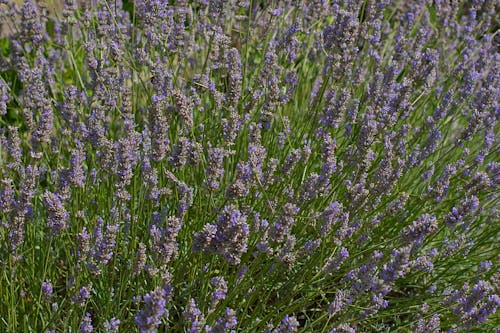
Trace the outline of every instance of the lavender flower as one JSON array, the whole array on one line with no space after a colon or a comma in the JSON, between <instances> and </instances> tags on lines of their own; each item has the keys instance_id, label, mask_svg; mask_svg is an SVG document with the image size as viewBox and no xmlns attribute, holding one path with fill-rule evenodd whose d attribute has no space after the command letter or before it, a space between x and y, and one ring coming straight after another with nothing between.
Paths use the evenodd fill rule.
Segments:
<instances>
[{"instance_id":1,"label":"lavender flower","mask_svg":"<svg viewBox=\"0 0 500 333\"><path fill-rule=\"evenodd\" d=\"M313 254L320 246L322 241L321 238L318 238L314 240L309 240L304 243L302 250L302 255L308 256L309 255Z\"/></svg>"},{"instance_id":2,"label":"lavender flower","mask_svg":"<svg viewBox=\"0 0 500 333\"><path fill-rule=\"evenodd\" d=\"M15 196L13 183L12 179L7 178L3 178L1 182L2 186L2 190L0 193L0 207L3 213L7 215L8 214L16 207L14 207L15 201Z\"/></svg>"},{"instance_id":3,"label":"lavender flower","mask_svg":"<svg viewBox=\"0 0 500 333\"><path fill-rule=\"evenodd\" d=\"M19 170L22 163L23 152L21 148L21 142L19 137L18 128L10 125L9 129L8 152L12 161L8 166L13 169Z\"/></svg>"},{"instance_id":4,"label":"lavender flower","mask_svg":"<svg viewBox=\"0 0 500 333\"><path fill-rule=\"evenodd\" d=\"M209 148L208 153L208 165L205 171L206 176L207 180L206 184L210 190L218 190L220 186L220 182L223 176L225 171L223 166L224 158L228 157L232 153L234 153L234 151L227 150L223 148Z\"/></svg>"},{"instance_id":5,"label":"lavender flower","mask_svg":"<svg viewBox=\"0 0 500 333\"><path fill-rule=\"evenodd\" d=\"M277 328L273 330L273 333L287 333L298 332L300 325L295 316L293 316L285 315L285 316L282 320Z\"/></svg>"},{"instance_id":6,"label":"lavender flower","mask_svg":"<svg viewBox=\"0 0 500 333\"><path fill-rule=\"evenodd\" d=\"M235 328L238 322L237 320L236 313L235 311L229 308L226 308L224 315L218 318L214 326L212 327L211 327L207 325L205 329L207 333L214 333L235 332L231 330L231 329Z\"/></svg>"},{"instance_id":7,"label":"lavender flower","mask_svg":"<svg viewBox=\"0 0 500 333\"><path fill-rule=\"evenodd\" d=\"M103 325L104 331L106 333L118 333L119 331L119 326L121 322L119 319L112 317L109 321L105 321Z\"/></svg>"},{"instance_id":8,"label":"lavender flower","mask_svg":"<svg viewBox=\"0 0 500 333\"><path fill-rule=\"evenodd\" d=\"M170 297L169 293L164 289L158 286L155 290L140 297L144 304L142 309L135 317L135 321L140 330L141 333L156 332L157 327L161 324L162 319L168 316L168 313L166 307L168 301Z\"/></svg>"},{"instance_id":9,"label":"lavender flower","mask_svg":"<svg viewBox=\"0 0 500 333\"><path fill-rule=\"evenodd\" d=\"M133 177L133 170L138 162L138 149L140 142L140 135L135 129L135 124L131 116L127 116L124 122L125 130L125 136L118 141L115 145L116 154L115 158L117 167L117 172L118 182L114 185L118 188L116 194L119 199L127 201L130 200L130 195L126 189L126 187L130 184Z\"/></svg>"},{"instance_id":10,"label":"lavender flower","mask_svg":"<svg viewBox=\"0 0 500 333\"><path fill-rule=\"evenodd\" d=\"M320 232L323 237L325 237L329 234L332 229L334 224L337 222L338 218L341 214L343 209L342 204L336 201L331 204L326 208L325 209L322 214L322 218L324 222L320 227Z\"/></svg>"},{"instance_id":11,"label":"lavender flower","mask_svg":"<svg viewBox=\"0 0 500 333\"><path fill-rule=\"evenodd\" d=\"M435 184L429 186L425 195L434 199L438 202L442 201L447 194L451 177L453 175L456 173L457 167L451 164L446 166L444 171L440 178L436 182Z\"/></svg>"},{"instance_id":12,"label":"lavender flower","mask_svg":"<svg viewBox=\"0 0 500 333\"><path fill-rule=\"evenodd\" d=\"M175 104L176 110L184 125L189 131L193 125L192 106L186 96L179 90L175 90L173 93L174 102Z\"/></svg>"},{"instance_id":13,"label":"lavender flower","mask_svg":"<svg viewBox=\"0 0 500 333\"><path fill-rule=\"evenodd\" d=\"M4 80L0 78L0 116L5 115L7 112L7 105L10 101L11 100L11 96L8 92L8 87Z\"/></svg>"},{"instance_id":14,"label":"lavender flower","mask_svg":"<svg viewBox=\"0 0 500 333\"><path fill-rule=\"evenodd\" d=\"M46 14L43 14L43 9L38 7L36 4L31 1L28 1L23 4L21 11L22 18L21 25L21 37L24 42L32 42L35 44L40 44L44 42L47 38L46 33L44 27L46 19Z\"/></svg>"},{"instance_id":15,"label":"lavender flower","mask_svg":"<svg viewBox=\"0 0 500 333\"><path fill-rule=\"evenodd\" d=\"M289 176L298 162L300 161L302 153L300 149L293 149L290 153L286 158L285 162L282 167L281 171L285 176Z\"/></svg>"},{"instance_id":16,"label":"lavender flower","mask_svg":"<svg viewBox=\"0 0 500 333\"><path fill-rule=\"evenodd\" d=\"M174 145L174 149L171 155L168 159L173 168L179 169L183 167L188 163L193 166L197 164L200 160L199 156L200 146L197 142L193 142L184 137L181 137L178 142Z\"/></svg>"},{"instance_id":17,"label":"lavender flower","mask_svg":"<svg viewBox=\"0 0 500 333\"><path fill-rule=\"evenodd\" d=\"M412 242L416 244L420 244L428 234L434 233L437 229L437 222L435 217L428 214L424 214L415 221L414 221L412 225L407 227L402 231L403 239Z\"/></svg>"},{"instance_id":18,"label":"lavender flower","mask_svg":"<svg viewBox=\"0 0 500 333\"><path fill-rule=\"evenodd\" d=\"M35 188L39 173L39 168L35 165L30 165L26 168L20 169L21 175L20 192L18 195L16 202L16 211L14 215L7 226L11 252L15 253L24 242L25 228L24 224L26 220L30 215L32 210L32 204L31 202L35 194Z\"/></svg>"},{"instance_id":19,"label":"lavender flower","mask_svg":"<svg viewBox=\"0 0 500 333\"><path fill-rule=\"evenodd\" d=\"M347 299L347 295L341 290L339 290L336 295L335 298L328 308L328 313L330 316L334 316L343 310L344 307Z\"/></svg>"},{"instance_id":20,"label":"lavender flower","mask_svg":"<svg viewBox=\"0 0 500 333\"><path fill-rule=\"evenodd\" d=\"M287 234L291 232L291 228L295 223L295 216L299 213L299 208L295 204L291 203L286 203L283 207L282 213L275 223L270 227L270 233L271 239L277 242L282 242Z\"/></svg>"},{"instance_id":21,"label":"lavender flower","mask_svg":"<svg viewBox=\"0 0 500 333\"><path fill-rule=\"evenodd\" d=\"M349 289L350 295L353 299L360 295L369 290L376 289L379 282L375 276L378 264L383 257L383 254L379 251L374 251L367 263L360 266L348 272L346 275L345 281L349 284L350 288Z\"/></svg>"},{"instance_id":22,"label":"lavender flower","mask_svg":"<svg viewBox=\"0 0 500 333\"><path fill-rule=\"evenodd\" d=\"M236 48L232 48L226 52L225 57L227 58L228 78L228 87L226 95L226 102L229 108L233 110L237 107L241 93L242 78L241 74L242 70L242 66L239 52Z\"/></svg>"},{"instance_id":23,"label":"lavender flower","mask_svg":"<svg viewBox=\"0 0 500 333\"><path fill-rule=\"evenodd\" d=\"M81 232L82 233L77 234L76 239L77 237L78 244L77 257L78 255L79 262L83 262L87 255L90 251L90 242L91 236L89 232L87 230L85 226L84 226Z\"/></svg>"},{"instance_id":24,"label":"lavender flower","mask_svg":"<svg viewBox=\"0 0 500 333\"><path fill-rule=\"evenodd\" d=\"M396 249L392 251L392 255L390 260L388 264L384 264L380 273L380 277L387 282L393 282L407 274L409 267L410 247L407 246L400 249Z\"/></svg>"},{"instance_id":25,"label":"lavender flower","mask_svg":"<svg viewBox=\"0 0 500 333\"><path fill-rule=\"evenodd\" d=\"M419 319L415 328L414 327L415 332L424 333L435 333L440 332L440 317L438 314L434 314L433 316L427 319Z\"/></svg>"},{"instance_id":26,"label":"lavender flower","mask_svg":"<svg viewBox=\"0 0 500 333\"><path fill-rule=\"evenodd\" d=\"M195 233L194 240L194 251L200 251L211 252L222 255L230 264L239 264L241 260L241 256L247 251L248 237L250 232L249 227L246 221L247 217L232 205L224 207L216 224L206 224L202 231Z\"/></svg>"},{"instance_id":27,"label":"lavender flower","mask_svg":"<svg viewBox=\"0 0 500 333\"><path fill-rule=\"evenodd\" d=\"M327 273L332 273L335 271L339 270L343 262L349 257L349 253L347 249L343 246L334 258L328 258L325 263L324 268L323 266L322 272Z\"/></svg>"},{"instance_id":28,"label":"lavender flower","mask_svg":"<svg viewBox=\"0 0 500 333\"><path fill-rule=\"evenodd\" d=\"M89 333L93 332L94 328L92 325L92 319L90 313L87 312L85 316L81 322L79 326L79 329L81 333Z\"/></svg>"},{"instance_id":29,"label":"lavender flower","mask_svg":"<svg viewBox=\"0 0 500 333\"><path fill-rule=\"evenodd\" d=\"M348 324L347 324L343 323L345 324L340 324L339 326L335 328L328 332L331 333L354 333L356 332L354 328L353 328Z\"/></svg>"},{"instance_id":30,"label":"lavender flower","mask_svg":"<svg viewBox=\"0 0 500 333\"><path fill-rule=\"evenodd\" d=\"M76 148L72 152L70 160L71 167L70 168L69 175L71 182L75 185L79 187L83 187L85 182L85 172L83 163L84 163L86 155L85 155L83 143L77 140L76 144Z\"/></svg>"},{"instance_id":31,"label":"lavender flower","mask_svg":"<svg viewBox=\"0 0 500 333\"><path fill-rule=\"evenodd\" d=\"M493 286L487 281L480 280L470 288L468 283L465 283L462 287L460 291L457 290L450 295L445 301L445 305L453 305L453 309L463 324L467 327L471 327L486 321L489 316L494 314L500 305L500 299L494 292Z\"/></svg>"},{"instance_id":32,"label":"lavender flower","mask_svg":"<svg viewBox=\"0 0 500 333\"><path fill-rule=\"evenodd\" d=\"M235 180L228 186L226 193L227 197L232 198L244 197L248 195L250 191L252 171L250 166L246 163L240 161L237 165L237 169L236 176Z\"/></svg>"},{"instance_id":33,"label":"lavender flower","mask_svg":"<svg viewBox=\"0 0 500 333\"><path fill-rule=\"evenodd\" d=\"M226 298L227 290L228 288L227 283L223 277L215 277L210 280L210 282L215 288L211 295L211 308L215 308L218 303Z\"/></svg>"},{"instance_id":34,"label":"lavender flower","mask_svg":"<svg viewBox=\"0 0 500 333\"><path fill-rule=\"evenodd\" d=\"M72 302L82 306L87 302L90 297L90 292L91 294L92 288L89 286L84 286L79 289L78 294L72 296Z\"/></svg>"},{"instance_id":35,"label":"lavender flower","mask_svg":"<svg viewBox=\"0 0 500 333\"><path fill-rule=\"evenodd\" d=\"M188 332L193 333L201 333L203 329L203 327L204 317L202 313L198 308L194 300L195 299L190 299L189 303L185 311L183 311L183 316L190 324L190 328L189 326Z\"/></svg>"},{"instance_id":36,"label":"lavender flower","mask_svg":"<svg viewBox=\"0 0 500 333\"><path fill-rule=\"evenodd\" d=\"M51 229L52 233L55 235L59 234L60 232L68 227L67 224L70 215L68 211L65 209L60 197L56 194L48 191L46 191L43 197L45 205L48 211L47 223L47 227Z\"/></svg>"},{"instance_id":37,"label":"lavender flower","mask_svg":"<svg viewBox=\"0 0 500 333\"><path fill-rule=\"evenodd\" d=\"M146 246L145 244L141 242L138 246L139 248L136 255L136 260L134 264L133 274L135 275L139 275L144 269L146 264L147 257L146 256Z\"/></svg>"},{"instance_id":38,"label":"lavender flower","mask_svg":"<svg viewBox=\"0 0 500 333\"><path fill-rule=\"evenodd\" d=\"M450 227L453 227L461 223L464 217L473 213L478 209L479 205L479 199L475 196L470 196L472 197L462 200L461 205L457 208L458 207L453 207L450 213L447 214L444 219L445 223Z\"/></svg>"},{"instance_id":39,"label":"lavender flower","mask_svg":"<svg viewBox=\"0 0 500 333\"><path fill-rule=\"evenodd\" d=\"M104 227L103 225L104 221L101 217L98 217L94 228L93 243L92 247L90 243L90 236L84 229L79 237L82 242L80 249L80 257L88 257L89 260L85 263L87 267L93 274L98 275L102 274L102 266L107 265L113 256L116 243L116 239L119 229L119 224L109 224ZM87 253L82 253L85 249Z\"/></svg>"},{"instance_id":40,"label":"lavender flower","mask_svg":"<svg viewBox=\"0 0 500 333\"><path fill-rule=\"evenodd\" d=\"M164 159L164 158L170 150L169 145L170 141L168 137L168 133L169 127L168 123L167 118L164 113L164 109L166 101L164 96L160 95L152 95L152 105L149 111L149 131L151 134L151 138L152 152L153 160L158 162Z\"/></svg>"},{"instance_id":41,"label":"lavender flower","mask_svg":"<svg viewBox=\"0 0 500 333\"><path fill-rule=\"evenodd\" d=\"M52 298L53 294L53 289L52 285L50 281L44 281L43 283L42 281L41 289L44 300L48 301L49 300Z\"/></svg>"},{"instance_id":42,"label":"lavender flower","mask_svg":"<svg viewBox=\"0 0 500 333\"><path fill-rule=\"evenodd\" d=\"M174 217L168 217L166 220L166 228L162 228L157 226L158 225L153 225L150 230L150 235L153 243L152 246L152 251L157 259L164 264L166 264L175 259L178 253L178 247L177 238L178 234L182 227L182 222L180 218Z\"/></svg>"}]
</instances>

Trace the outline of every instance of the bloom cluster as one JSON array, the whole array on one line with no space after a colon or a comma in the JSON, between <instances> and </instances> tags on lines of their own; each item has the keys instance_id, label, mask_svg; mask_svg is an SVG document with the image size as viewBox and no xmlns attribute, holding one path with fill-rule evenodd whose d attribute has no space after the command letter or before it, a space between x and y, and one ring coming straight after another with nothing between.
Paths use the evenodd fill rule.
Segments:
<instances>
[{"instance_id":1,"label":"bloom cluster","mask_svg":"<svg viewBox=\"0 0 500 333\"><path fill-rule=\"evenodd\" d=\"M497 1L364 0L259 1L177 0L56 1L59 6L49 6L40 1L0 0L0 319L0 332L331 332L413 331L418 332L494 331L499 326L500 236L499 211L500 151L500 64Z\"/></svg>"}]
</instances>

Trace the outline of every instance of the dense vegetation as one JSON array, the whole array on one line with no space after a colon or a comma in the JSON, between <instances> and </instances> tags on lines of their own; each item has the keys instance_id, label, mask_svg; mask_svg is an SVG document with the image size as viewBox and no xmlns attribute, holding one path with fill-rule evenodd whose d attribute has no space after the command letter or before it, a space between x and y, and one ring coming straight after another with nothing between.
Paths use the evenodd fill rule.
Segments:
<instances>
[{"instance_id":1,"label":"dense vegetation","mask_svg":"<svg viewBox=\"0 0 500 333\"><path fill-rule=\"evenodd\" d=\"M49 13L41 2L27 1L22 4L1 0L0 5L0 197L0 332L410 332L493 332L500 324L498 313L500 217L499 212L499 67L498 1L341 0L329 1L109 1L84 2L66 1L62 10Z\"/></svg>"}]
</instances>

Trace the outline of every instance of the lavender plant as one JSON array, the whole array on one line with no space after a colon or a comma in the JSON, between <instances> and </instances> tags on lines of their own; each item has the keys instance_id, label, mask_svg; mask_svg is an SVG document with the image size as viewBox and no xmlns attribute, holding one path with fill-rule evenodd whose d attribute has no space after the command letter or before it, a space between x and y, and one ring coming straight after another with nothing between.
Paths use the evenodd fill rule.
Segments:
<instances>
[{"instance_id":1,"label":"lavender plant","mask_svg":"<svg viewBox=\"0 0 500 333\"><path fill-rule=\"evenodd\" d=\"M465 331L492 332L500 326L497 310L500 304L499 125L500 63L498 25L499 2L487 0L461 1L396 0L268 1L162 1L154 0L77 2L66 0L61 10L53 11L41 2L0 0L0 332L460 332Z\"/></svg>"}]
</instances>

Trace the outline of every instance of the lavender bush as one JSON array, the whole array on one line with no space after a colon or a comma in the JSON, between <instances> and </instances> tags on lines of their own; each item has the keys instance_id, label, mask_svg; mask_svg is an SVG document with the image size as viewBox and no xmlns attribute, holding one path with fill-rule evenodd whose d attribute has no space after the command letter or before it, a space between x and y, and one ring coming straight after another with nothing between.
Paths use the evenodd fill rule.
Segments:
<instances>
[{"instance_id":1,"label":"lavender bush","mask_svg":"<svg viewBox=\"0 0 500 333\"><path fill-rule=\"evenodd\" d=\"M494 332L499 326L500 239L499 192L499 68L498 2L489 0L459 1L402 0L268 1L105 1L87 2L65 1L62 11L50 12L41 2L0 0L0 208L0 332L310 332Z\"/></svg>"}]
</instances>

